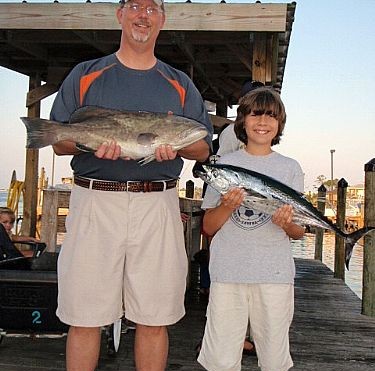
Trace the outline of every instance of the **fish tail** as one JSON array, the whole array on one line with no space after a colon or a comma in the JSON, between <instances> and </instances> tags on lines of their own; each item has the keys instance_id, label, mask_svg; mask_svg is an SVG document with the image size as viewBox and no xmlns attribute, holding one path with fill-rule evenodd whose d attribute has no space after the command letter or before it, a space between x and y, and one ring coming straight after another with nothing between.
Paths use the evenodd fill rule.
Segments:
<instances>
[{"instance_id":1,"label":"fish tail","mask_svg":"<svg viewBox=\"0 0 375 371\"><path fill-rule=\"evenodd\" d=\"M369 232L375 229L375 227L365 227L346 235L345 238L345 263L348 270L349 270L349 262L352 255L353 248L356 242L362 237Z\"/></svg>"},{"instance_id":2,"label":"fish tail","mask_svg":"<svg viewBox=\"0 0 375 371\"><path fill-rule=\"evenodd\" d=\"M27 130L27 139L26 148L33 148L35 149L42 148L57 142L56 128L57 122L39 118L20 117L25 126Z\"/></svg>"}]
</instances>

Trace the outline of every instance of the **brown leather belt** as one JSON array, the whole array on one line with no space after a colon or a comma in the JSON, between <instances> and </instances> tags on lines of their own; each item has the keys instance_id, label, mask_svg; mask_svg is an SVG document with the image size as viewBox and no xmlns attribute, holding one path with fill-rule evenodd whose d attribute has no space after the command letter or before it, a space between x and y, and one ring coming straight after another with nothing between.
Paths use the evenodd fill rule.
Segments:
<instances>
[{"instance_id":1,"label":"brown leather belt","mask_svg":"<svg viewBox=\"0 0 375 371\"><path fill-rule=\"evenodd\" d=\"M74 184L82 187L94 190L107 191L117 191L140 192L159 192L173 188L177 186L177 180L155 181L129 181L125 182L111 181L104 181L91 179L78 176L74 176Z\"/></svg>"}]
</instances>

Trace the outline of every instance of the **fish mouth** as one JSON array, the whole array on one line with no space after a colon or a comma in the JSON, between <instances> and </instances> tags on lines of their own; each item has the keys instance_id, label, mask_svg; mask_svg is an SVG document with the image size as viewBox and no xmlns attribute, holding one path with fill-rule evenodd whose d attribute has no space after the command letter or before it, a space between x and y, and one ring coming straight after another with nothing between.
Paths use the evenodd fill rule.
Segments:
<instances>
[{"instance_id":1,"label":"fish mouth","mask_svg":"<svg viewBox=\"0 0 375 371\"><path fill-rule=\"evenodd\" d=\"M195 128L197 127L186 130L185 132L181 133L180 138L181 142L185 144L193 143L201 139L205 138L208 134L207 130L204 128Z\"/></svg>"},{"instance_id":2,"label":"fish mouth","mask_svg":"<svg viewBox=\"0 0 375 371\"><path fill-rule=\"evenodd\" d=\"M207 136L208 133L206 129L202 127L203 128L192 128L192 129L188 131L188 135L194 138L198 138L201 139Z\"/></svg>"},{"instance_id":3,"label":"fish mouth","mask_svg":"<svg viewBox=\"0 0 375 371\"><path fill-rule=\"evenodd\" d=\"M193 173L194 177L198 177L202 179L204 181L208 179L207 174L199 170L194 170Z\"/></svg>"}]
</instances>

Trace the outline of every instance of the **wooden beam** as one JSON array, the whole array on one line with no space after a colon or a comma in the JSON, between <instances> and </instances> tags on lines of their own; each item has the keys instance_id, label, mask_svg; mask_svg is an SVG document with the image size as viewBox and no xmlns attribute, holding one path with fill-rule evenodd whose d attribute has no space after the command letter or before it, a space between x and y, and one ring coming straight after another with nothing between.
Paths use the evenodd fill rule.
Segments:
<instances>
[{"instance_id":1,"label":"wooden beam","mask_svg":"<svg viewBox=\"0 0 375 371\"><path fill-rule=\"evenodd\" d=\"M79 37L83 41L104 54L109 54L113 52L113 48L112 45L106 44L99 42L96 36L98 32L92 31L74 31L73 33Z\"/></svg>"},{"instance_id":2,"label":"wooden beam","mask_svg":"<svg viewBox=\"0 0 375 371\"><path fill-rule=\"evenodd\" d=\"M187 59L191 64L197 72L199 72L200 76L209 86L215 93L220 100L224 97L222 95L212 82L204 69L199 63L197 63L195 59L192 45L185 39L185 34L178 32L174 33L171 33L172 39L174 44L176 44L185 55Z\"/></svg>"},{"instance_id":3,"label":"wooden beam","mask_svg":"<svg viewBox=\"0 0 375 371\"><path fill-rule=\"evenodd\" d=\"M34 43L34 44L31 45L27 43L18 41L17 41L12 40L7 43L18 49L28 54L33 57L40 59L45 60L49 57L45 49L40 47Z\"/></svg>"},{"instance_id":4,"label":"wooden beam","mask_svg":"<svg viewBox=\"0 0 375 371\"><path fill-rule=\"evenodd\" d=\"M273 64L273 58L272 60L273 54L272 50L273 46L273 41L272 34L267 34L266 47L266 56L265 79L266 83L270 84L272 81L272 72L274 67Z\"/></svg>"},{"instance_id":5,"label":"wooden beam","mask_svg":"<svg viewBox=\"0 0 375 371\"><path fill-rule=\"evenodd\" d=\"M267 35L264 33L254 33L253 53L253 57L252 66L253 64L252 73L252 79L261 82L266 83L266 69L267 47L266 49Z\"/></svg>"},{"instance_id":6,"label":"wooden beam","mask_svg":"<svg viewBox=\"0 0 375 371\"><path fill-rule=\"evenodd\" d=\"M27 149L26 152L25 179L24 183L25 187L25 193L23 203L23 218L21 230L21 235L32 236L36 236L37 212L38 172L39 160L39 150L35 149ZM40 117L40 101L39 101L28 107L28 117ZM29 84L29 90L33 90L40 86L41 80L39 76L30 77Z\"/></svg>"},{"instance_id":7,"label":"wooden beam","mask_svg":"<svg viewBox=\"0 0 375 371\"><path fill-rule=\"evenodd\" d=\"M226 44L227 48L234 54L237 56L237 57L241 62L248 70L248 71L252 72L252 68L251 57L250 55L246 55L248 52L248 50L242 48L238 45L230 44Z\"/></svg>"},{"instance_id":8,"label":"wooden beam","mask_svg":"<svg viewBox=\"0 0 375 371\"><path fill-rule=\"evenodd\" d=\"M224 125L233 124L233 121L225 117L220 116L212 114L209 114L210 119L213 126L219 128L223 127Z\"/></svg>"},{"instance_id":9,"label":"wooden beam","mask_svg":"<svg viewBox=\"0 0 375 371\"><path fill-rule=\"evenodd\" d=\"M221 4L169 3L165 5L167 15L164 30L205 31L255 31L284 32L285 28L287 9L287 4L263 4L259 3L251 4ZM118 4L104 3L86 3L82 4L72 3L33 4L27 3L16 4L12 3L0 4L0 29L61 29L84 30L120 30L115 14Z\"/></svg>"},{"instance_id":10,"label":"wooden beam","mask_svg":"<svg viewBox=\"0 0 375 371\"><path fill-rule=\"evenodd\" d=\"M271 55L272 63L271 80L273 86L276 82L277 80L278 62L278 51L279 39L279 35L280 34L276 33L272 35L272 44ZM285 65L285 64L286 63L282 64Z\"/></svg>"},{"instance_id":11,"label":"wooden beam","mask_svg":"<svg viewBox=\"0 0 375 371\"><path fill-rule=\"evenodd\" d=\"M58 86L55 84L45 84L40 86L39 86L31 90L27 93L26 104L27 107L30 107L39 102L43 99L53 94L58 91Z\"/></svg>"}]
</instances>

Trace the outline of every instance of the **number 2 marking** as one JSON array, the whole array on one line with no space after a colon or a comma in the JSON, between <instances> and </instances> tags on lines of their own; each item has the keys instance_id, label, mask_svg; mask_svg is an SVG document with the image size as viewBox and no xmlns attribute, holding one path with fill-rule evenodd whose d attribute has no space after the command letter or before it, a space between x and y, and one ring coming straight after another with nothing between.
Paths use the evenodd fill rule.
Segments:
<instances>
[{"instance_id":1,"label":"number 2 marking","mask_svg":"<svg viewBox=\"0 0 375 371\"><path fill-rule=\"evenodd\" d=\"M32 322L34 324L40 324L43 322L39 319L41 318L41 313L38 311L33 311L32 313L32 317L35 317Z\"/></svg>"}]
</instances>

